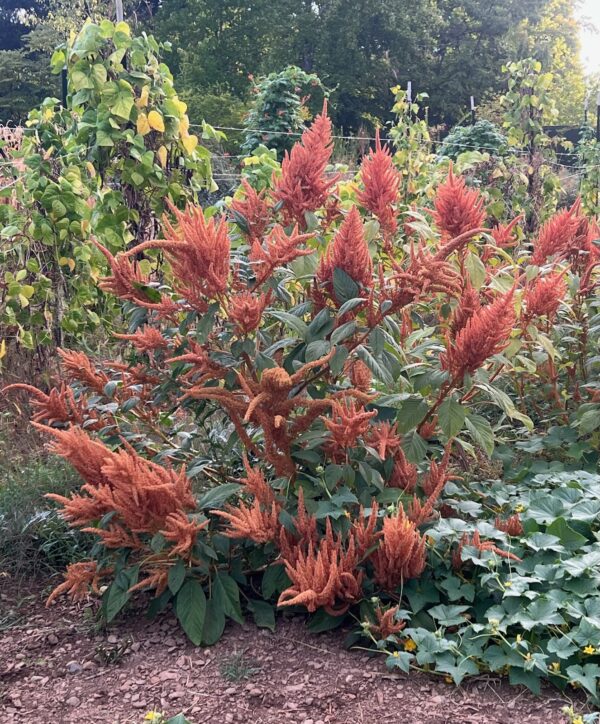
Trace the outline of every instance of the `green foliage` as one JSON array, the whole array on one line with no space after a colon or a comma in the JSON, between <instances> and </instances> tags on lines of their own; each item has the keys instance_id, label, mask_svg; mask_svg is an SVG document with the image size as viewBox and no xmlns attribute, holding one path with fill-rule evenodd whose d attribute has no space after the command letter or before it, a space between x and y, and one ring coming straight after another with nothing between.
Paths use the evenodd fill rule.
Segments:
<instances>
[{"instance_id":1,"label":"green foliage","mask_svg":"<svg viewBox=\"0 0 600 724\"><path fill-rule=\"evenodd\" d=\"M233 653L225 658L220 664L220 673L223 678L228 681L237 682L246 680L258 674L261 670L251 658L247 654L245 650L240 650Z\"/></svg>"},{"instance_id":2,"label":"green foliage","mask_svg":"<svg viewBox=\"0 0 600 724\"><path fill-rule=\"evenodd\" d=\"M169 40L180 49L172 67L183 93L231 94L244 101L252 85L247 76L268 75L292 64L317 75L332 89L331 99L336 126L357 132L368 118L389 119L388 88L409 80L430 91L432 119L456 124L462 118L470 94L481 100L487 92L500 92L503 83L496 70L507 58L523 56L523 44L515 41L516 28L523 36L540 22L548 0L517 3L506 0L487 6L476 0L341 0L300 3L290 0L279 0L276 13L266 0L236 0L164 0L150 26L162 40ZM543 30L539 31L529 55L544 42ZM553 28L554 36L561 38L561 27Z\"/></svg>"},{"instance_id":3,"label":"green foliage","mask_svg":"<svg viewBox=\"0 0 600 724\"><path fill-rule=\"evenodd\" d=\"M394 104L392 108L395 118L389 133L395 149L395 163L403 169L402 180L403 193L408 205L413 201L427 196L435 180L433 165L435 157L432 152L428 121L428 110L426 105L429 98L427 93L419 93L415 99L409 98L407 91L396 85L392 90L394 94Z\"/></svg>"},{"instance_id":4,"label":"green foliage","mask_svg":"<svg viewBox=\"0 0 600 724\"><path fill-rule=\"evenodd\" d=\"M106 20L97 25L88 22L71 43L55 52L52 63L56 73L67 64L69 97L66 110L50 98L30 114L20 155L26 168L14 189L16 203L0 207L3 245L0 255L4 273L0 321L5 334L30 350L40 345L60 344L99 327L109 328L115 312L94 285L105 265L102 255L90 242L91 237L113 251L153 235L166 198L180 204L212 183L208 150L199 145L197 136L190 133L185 104L176 95L168 68L160 61L160 47L150 35L132 36L127 24L116 25ZM204 127L203 136L214 136L210 128Z\"/></svg>"},{"instance_id":5,"label":"green foliage","mask_svg":"<svg viewBox=\"0 0 600 724\"><path fill-rule=\"evenodd\" d=\"M388 87L411 80L430 91L432 120L453 125L463 119L470 94L479 102L503 89L497 68L509 58L537 57L554 76L551 92L558 104L561 122L578 122L583 98L583 78L578 53L578 29L571 0L530 0L522 3L500 0L489 6L475 0L341 0L300 3L290 0L278 0L276 13L267 0L147 0L124 0L125 18L178 49L169 60L182 96L190 105L191 118L228 126L217 107L203 102L203 96L221 97L231 111L247 101L252 84L248 76L268 75L292 64L321 77L332 90L336 124L348 131L358 131L367 119L389 120ZM57 33L63 38L89 18L98 23L108 11L103 0L4 0L0 38L0 65L22 90L19 96L5 83L0 105L9 108L14 119L16 105L24 117L29 108L41 101L45 91L29 81L32 69L44 86L51 82L41 53L32 55L25 48L30 30ZM19 13L16 9L32 7L34 13Z\"/></svg>"},{"instance_id":6,"label":"green foliage","mask_svg":"<svg viewBox=\"0 0 600 724\"><path fill-rule=\"evenodd\" d=\"M456 161L459 155L467 151L476 151L485 152L491 155L501 155L507 152L507 140L498 127L486 120L479 120L474 125L454 127L445 139L439 150L440 155L449 157Z\"/></svg>"},{"instance_id":7,"label":"green foliage","mask_svg":"<svg viewBox=\"0 0 600 724\"><path fill-rule=\"evenodd\" d=\"M89 549L89 540L83 535L73 530L59 515L56 507L44 498L46 493L68 494L80 484L80 480L73 470L59 459L31 456L26 460L15 455L13 443L3 436L2 445L11 450L11 455L2 456L2 474L0 478L0 576L8 574L18 578L44 573L55 574L69 564L83 558Z\"/></svg>"},{"instance_id":8,"label":"green foliage","mask_svg":"<svg viewBox=\"0 0 600 724\"><path fill-rule=\"evenodd\" d=\"M251 92L252 100L244 123L245 129L242 150L250 154L261 144L277 150L281 159L283 152L290 149L297 139L298 132L302 130L310 112L309 107L315 108L319 99L323 97L325 91L317 75L304 73L299 67L291 66L278 73L273 73L254 82Z\"/></svg>"},{"instance_id":9,"label":"green foliage","mask_svg":"<svg viewBox=\"0 0 600 724\"><path fill-rule=\"evenodd\" d=\"M52 75L49 66L49 59L59 39L57 33L47 28L33 28L24 37L22 47L8 50L0 50L0 123L24 123L30 110L41 103L45 97L57 97L60 93L60 78Z\"/></svg>"},{"instance_id":10,"label":"green foliage","mask_svg":"<svg viewBox=\"0 0 600 724\"><path fill-rule=\"evenodd\" d=\"M528 58L520 61L508 63L505 68L508 78L508 90L504 98L505 114L505 125L509 146L535 149L549 145L550 141L544 130L544 124L555 122L558 116L554 100L548 92L552 82L552 73L542 71L542 63L532 58Z\"/></svg>"},{"instance_id":11,"label":"green foliage","mask_svg":"<svg viewBox=\"0 0 600 724\"><path fill-rule=\"evenodd\" d=\"M534 57L541 62L545 70L553 75L548 91L557 107L557 123L576 125L580 125L586 85L580 55L580 42L581 22L577 17L576 3L571 0L546 0L543 4L538 20L524 22L511 33L510 50L509 57Z\"/></svg>"},{"instance_id":12,"label":"green foliage","mask_svg":"<svg viewBox=\"0 0 600 724\"><path fill-rule=\"evenodd\" d=\"M580 164L582 167L582 176L580 190L581 199L584 207L588 213L596 215L600 213L600 143L596 140L594 128L588 127L583 129L581 139L577 149Z\"/></svg>"},{"instance_id":13,"label":"green foliage","mask_svg":"<svg viewBox=\"0 0 600 724\"><path fill-rule=\"evenodd\" d=\"M600 601L598 574L600 559L600 476L581 471L520 476L520 480L483 481L466 485L453 483L446 486L446 515L426 530L432 544L431 571L417 582L407 582L403 592L404 609L396 617L408 622L401 632L378 641L376 648L386 654L389 668L426 670L450 677L458 685L468 676L487 671L506 674L512 683L520 683L539 694L541 681L547 679L563 690L570 684L582 689L597 704L600 675ZM520 559L508 560L491 551L481 551L463 541L477 531ZM524 530L521 534L509 536L495 527L495 517L505 518L518 513ZM373 621L369 604L362 609L362 632L368 635ZM358 632L348 640L354 642Z\"/></svg>"}]
</instances>

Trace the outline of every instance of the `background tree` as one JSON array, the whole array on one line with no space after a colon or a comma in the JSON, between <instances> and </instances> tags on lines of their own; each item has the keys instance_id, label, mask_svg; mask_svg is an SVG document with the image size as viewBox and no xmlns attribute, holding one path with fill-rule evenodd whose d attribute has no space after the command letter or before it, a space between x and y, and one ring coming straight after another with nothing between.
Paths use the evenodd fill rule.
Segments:
<instances>
[{"instance_id":1,"label":"background tree","mask_svg":"<svg viewBox=\"0 0 600 724\"><path fill-rule=\"evenodd\" d=\"M582 122L585 91L585 79L580 54L579 24L575 16L576 1L572 0L548 0L538 21L533 23L528 19L524 20L515 33L515 45L514 56L519 57L532 56L541 62L545 70L553 74L552 82L548 91L554 100L558 111L557 122L568 124L578 124Z\"/></svg>"},{"instance_id":2,"label":"background tree","mask_svg":"<svg viewBox=\"0 0 600 724\"><path fill-rule=\"evenodd\" d=\"M430 97L429 113L432 122L453 125L465 117L471 94L481 101L505 91L499 68L507 62L531 56L541 61L545 70L557 75L551 92L558 104L560 122L578 122L584 93L578 43L578 24L574 10L577 0L330 0L280 0L275 4L260 0L125 0L125 16L132 25L151 31L160 41L169 42L176 49L168 60L194 123L204 119L219 126L241 125L253 84L248 76L264 76L294 64L307 73L316 73L331 92L331 112L335 125L353 133L371 120L390 121L391 87L412 80L415 91L426 91ZM17 108L36 106L49 90L49 74L45 72L45 50L31 34L33 29L50 28L64 38L70 29L90 16L96 23L102 13L112 12L112 3L94 0L0 0L0 18L6 20L0 33L0 71L4 82L0 109L9 107L13 118Z\"/></svg>"}]
</instances>

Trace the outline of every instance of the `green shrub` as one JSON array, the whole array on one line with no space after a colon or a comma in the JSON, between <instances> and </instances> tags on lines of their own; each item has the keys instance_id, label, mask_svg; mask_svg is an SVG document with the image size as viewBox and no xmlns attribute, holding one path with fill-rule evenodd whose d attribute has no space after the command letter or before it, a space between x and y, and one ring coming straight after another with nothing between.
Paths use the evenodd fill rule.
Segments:
<instances>
[{"instance_id":1,"label":"green shrub","mask_svg":"<svg viewBox=\"0 0 600 724\"><path fill-rule=\"evenodd\" d=\"M449 676L457 685L467 676L487 671L508 675L511 683L522 684L539 694L541 681L547 679L564 691L570 683L582 688L591 699L598 703L598 681L600 677L600 598L598 574L600 567L600 475L577 471L528 475L516 480L487 480L466 485L454 482L446 486L443 517L427 528L426 534L432 543L431 569L417 581L408 581L402 590L409 609L395 613L396 621L407 621L401 631L380 637L374 610L395 605L395 599L367 601L361 605L362 626L347 640L350 645L366 635L376 643L375 650L386 652L388 666L408 671L411 667ZM475 534L512 555L512 559L492 547L483 549L473 544Z\"/></svg>"},{"instance_id":2,"label":"green shrub","mask_svg":"<svg viewBox=\"0 0 600 724\"><path fill-rule=\"evenodd\" d=\"M477 151L487 153L491 155L504 155L508 150L507 138L503 135L498 127L486 120L479 120L474 125L464 126L457 126L453 128L443 142L439 150L440 155L456 160L460 154L471 151Z\"/></svg>"},{"instance_id":3,"label":"green shrub","mask_svg":"<svg viewBox=\"0 0 600 724\"><path fill-rule=\"evenodd\" d=\"M70 528L58 512L57 508L44 497L48 493L67 495L81 484L79 476L59 458L34 453L26 459L4 460L0 480L0 571L17 577L41 573L57 573L67 565L83 558L89 550L90 541L88 537ZM3 444L12 444L7 440L3 440Z\"/></svg>"},{"instance_id":4,"label":"green shrub","mask_svg":"<svg viewBox=\"0 0 600 724\"><path fill-rule=\"evenodd\" d=\"M256 81L253 86L250 106L245 122L245 137L242 149L249 154L261 144L277 150L280 159L284 152L292 147L310 114L309 101L314 109L316 100L323 97L324 89L318 76L306 73L296 66L290 66L279 73L273 73Z\"/></svg>"}]
</instances>

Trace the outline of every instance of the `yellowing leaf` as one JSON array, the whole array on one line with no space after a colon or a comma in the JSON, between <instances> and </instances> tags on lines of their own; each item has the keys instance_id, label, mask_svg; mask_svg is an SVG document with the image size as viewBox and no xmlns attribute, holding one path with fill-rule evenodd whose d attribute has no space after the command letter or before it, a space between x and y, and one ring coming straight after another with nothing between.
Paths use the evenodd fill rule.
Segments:
<instances>
[{"instance_id":1,"label":"yellowing leaf","mask_svg":"<svg viewBox=\"0 0 600 724\"><path fill-rule=\"evenodd\" d=\"M91 162L87 161L86 164L87 169L89 174L91 178L95 178L96 172L95 168Z\"/></svg>"},{"instance_id":2,"label":"yellowing leaf","mask_svg":"<svg viewBox=\"0 0 600 724\"><path fill-rule=\"evenodd\" d=\"M158 149L157 153L158 159L162 167L164 168L166 167L167 159L167 149L164 147L166 146L162 146Z\"/></svg>"},{"instance_id":3,"label":"yellowing leaf","mask_svg":"<svg viewBox=\"0 0 600 724\"><path fill-rule=\"evenodd\" d=\"M149 95L149 86L144 86L141 91L140 96L135 102L136 107L139 109L144 108L148 105Z\"/></svg>"},{"instance_id":4,"label":"yellowing leaf","mask_svg":"<svg viewBox=\"0 0 600 724\"><path fill-rule=\"evenodd\" d=\"M185 115L181 118L179 127L180 129L180 134L182 138L189 135L189 119L187 115Z\"/></svg>"},{"instance_id":5,"label":"yellowing leaf","mask_svg":"<svg viewBox=\"0 0 600 724\"><path fill-rule=\"evenodd\" d=\"M131 32L129 26L126 22L122 21L118 23L117 23L115 27L115 31L117 32L121 32L125 34L130 37L131 36Z\"/></svg>"},{"instance_id":6,"label":"yellowing leaf","mask_svg":"<svg viewBox=\"0 0 600 724\"><path fill-rule=\"evenodd\" d=\"M196 135L190 135L182 139L182 143L187 153L191 155L197 147L198 143L198 139Z\"/></svg>"},{"instance_id":7,"label":"yellowing leaf","mask_svg":"<svg viewBox=\"0 0 600 724\"><path fill-rule=\"evenodd\" d=\"M6 355L6 343L4 339L0 343L0 360L3 359Z\"/></svg>"},{"instance_id":8,"label":"yellowing leaf","mask_svg":"<svg viewBox=\"0 0 600 724\"><path fill-rule=\"evenodd\" d=\"M149 113L147 118L150 128L157 131L161 133L165 131L165 127L163 117L158 111L154 110Z\"/></svg>"},{"instance_id":9,"label":"yellowing leaf","mask_svg":"<svg viewBox=\"0 0 600 724\"><path fill-rule=\"evenodd\" d=\"M151 262L147 259L141 259L138 265L140 270L143 274L148 275L152 272L152 266Z\"/></svg>"},{"instance_id":10,"label":"yellowing leaf","mask_svg":"<svg viewBox=\"0 0 600 724\"><path fill-rule=\"evenodd\" d=\"M187 104L177 98L172 100L173 104L182 115L186 113L187 108Z\"/></svg>"},{"instance_id":11,"label":"yellowing leaf","mask_svg":"<svg viewBox=\"0 0 600 724\"><path fill-rule=\"evenodd\" d=\"M137 128L137 132L143 136L147 134L151 131L151 127L149 122L149 118L143 113L139 113L137 119L136 126Z\"/></svg>"}]
</instances>

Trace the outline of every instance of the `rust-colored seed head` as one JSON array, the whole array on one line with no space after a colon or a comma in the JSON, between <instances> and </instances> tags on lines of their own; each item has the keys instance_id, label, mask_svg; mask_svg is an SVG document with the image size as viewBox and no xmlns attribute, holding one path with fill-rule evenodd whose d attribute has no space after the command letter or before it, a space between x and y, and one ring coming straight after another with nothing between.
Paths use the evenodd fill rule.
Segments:
<instances>
[{"instance_id":1,"label":"rust-colored seed head","mask_svg":"<svg viewBox=\"0 0 600 724\"><path fill-rule=\"evenodd\" d=\"M363 160L361 167L361 180L364 188L358 191L357 196L359 203L377 217L385 234L390 235L394 234L397 228L396 213L394 206L398 201L401 175L394 165L391 154L387 146L381 147L379 128L376 132L376 146L375 151L371 150Z\"/></svg>"},{"instance_id":2,"label":"rust-colored seed head","mask_svg":"<svg viewBox=\"0 0 600 724\"><path fill-rule=\"evenodd\" d=\"M445 238L453 238L458 237L467 232L482 226L485 220L484 200L476 190L467 189L464 178L455 176L451 164L446 181L439 187L434 204L435 209L434 214L435 221Z\"/></svg>"},{"instance_id":3,"label":"rust-colored seed head","mask_svg":"<svg viewBox=\"0 0 600 724\"><path fill-rule=\"evenodd\" d=\"M333 150L331 131L331 122L327 115L327 106L324 102L323 112L316 117L312 125L304 132L300 141L293 146L290 152L286 152L281 167L281 176L274 179L274 188L273 195L276 201L282 201L285 223L296 222L301 229L306 227L305 212L315 211L324 205L331 187L338 181L338 176L329 179L325 178L325 171Z\"/></svg>"},{"instance_id":4,"label":"rust-colored seed head","mask_svg":"<svg viewBox=\"0 0 600 724\"><path fill-rule=\"evenodd\" d=\"M373 266L368 247L364 235L363 225L357 207L353 206L341 225L325 255L321 258L320 265L317 271L317 284L325 290L328 296L338 304L340 303L335 294L333 281L335 268L340 269L365 289L369 289L373 280Z\"/></svg>"},{"instance_id":5,"label":"rust-colored seed head","mask_svg":"<svg viewBox=\"0 0 600 724\"><path fill-rule=\"evenodd\" d=\"M384 518L379 548L370 556L374 567L375 580L384 590L393 592L406 580L420 576L425 567L425 540L405 514L401 505L395 515Z\"/></svg>"}]
</instances>

